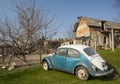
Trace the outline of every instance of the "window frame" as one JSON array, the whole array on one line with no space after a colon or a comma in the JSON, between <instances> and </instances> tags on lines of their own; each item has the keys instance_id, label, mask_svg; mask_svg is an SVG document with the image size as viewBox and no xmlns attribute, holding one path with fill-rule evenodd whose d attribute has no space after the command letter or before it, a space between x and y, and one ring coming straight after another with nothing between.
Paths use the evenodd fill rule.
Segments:
<instances>
[{"instance_id":1,"label":"window frame","mask_svg":"<svg viewBox=\"0 0 120 84\"><path fill-rule=\"evenodd\" d=\"M80 51L77 50L72 48L68 48L67 55L69 57L75 58L79 58L80 57ZM72 55L70 56L69 54L69 50L73 50L77 52L77 54L79 54L78 56Z\"/></svg>"},{"instance_id":2,"label":"window frame","mask_svg":"<svg viewBox=\"0 0 120 84\"><path fill-rule=\"evenodd\" d=\"M67 50L66 48L58 48L55 53L55 55L62 56L66 56ZM60 49L64 49L65 50L64 54L57 53L57 51L62 50Z\"/></svg>"},{"instance_id":3,"label":"window frame","mask_svg":"<svg viewBox=\"0 0 120 84\"><path fill-rule=\"evenodd\" d=\"M92 48L90 47L86 47L88 48L84 48L83 50L88 56L92 56L98 53Z\"/></svg>"}]
</instances>

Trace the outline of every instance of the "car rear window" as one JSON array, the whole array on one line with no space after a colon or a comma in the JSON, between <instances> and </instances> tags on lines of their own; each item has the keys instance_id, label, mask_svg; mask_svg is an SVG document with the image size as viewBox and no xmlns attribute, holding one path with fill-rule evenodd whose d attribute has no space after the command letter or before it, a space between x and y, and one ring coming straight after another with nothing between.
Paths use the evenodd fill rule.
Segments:
<instances>
[{"instance_id":1,"label":"car rear window","mask_svg":"<svg viewBox=\"0 0 120 84\"><path fill-rule=\"evenodd\" d=\"M97 52L90 47L88 47L83 50L88 56L91 56L97 54Z\"/></svg>"}]
</instances>

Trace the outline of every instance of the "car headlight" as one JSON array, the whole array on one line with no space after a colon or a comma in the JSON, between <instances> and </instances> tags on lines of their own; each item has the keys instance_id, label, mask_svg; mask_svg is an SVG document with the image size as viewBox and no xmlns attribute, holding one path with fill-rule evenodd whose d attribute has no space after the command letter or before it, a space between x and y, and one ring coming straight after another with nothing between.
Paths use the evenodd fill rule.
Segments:
<instances>
[{"instance_id":1,"label":"car headlight","mask_svg":"<svg viewBox=\"0 0 120 84\"><path fill-rule=\"evenodd\" d=\"M108 70L108 66L106 62L102 62L102 67L105 69L103 70Z\"/></svg>"}]
</instances>

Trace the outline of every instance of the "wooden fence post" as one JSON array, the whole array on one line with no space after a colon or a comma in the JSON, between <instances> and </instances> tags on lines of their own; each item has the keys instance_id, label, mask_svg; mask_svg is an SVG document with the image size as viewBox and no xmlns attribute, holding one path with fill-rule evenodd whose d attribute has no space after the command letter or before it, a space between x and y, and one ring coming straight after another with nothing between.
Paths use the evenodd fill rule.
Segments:
<instances>
[{"instance_id":1,"label":"wooden fence post","mask_svg":"<svg viewBox=\"0 0 120 84\"><path fill-rule=\"evenodd\" d=\"M0 47L2 48L2 60L3 64L5 62L4 59L5 61L4 56L5 56L4 53L4 47Z\"/></svg>"},{"instance_id":2,"label":"wooden fence post","mask_svg":"<svg viewBox=\"0 0 120 84\"><path fill-rule=\"evenodd\" d=\"M114 29L113 28L111 29L112 35L112 51L114 51Z\"/></svg>"},{"instance_id":3,"label":"wooden fence post","mask_svg":"<svg viewBox=\"0 0 120 84\"><path fill-rule=\"evenodd\" d=\"M39 55L40 65L42 62L41 63L42 58L42 56L41 58L42 54L41 49L43 48L39 47L39 53L38 51Z\"/></svg>"}]
</instances>

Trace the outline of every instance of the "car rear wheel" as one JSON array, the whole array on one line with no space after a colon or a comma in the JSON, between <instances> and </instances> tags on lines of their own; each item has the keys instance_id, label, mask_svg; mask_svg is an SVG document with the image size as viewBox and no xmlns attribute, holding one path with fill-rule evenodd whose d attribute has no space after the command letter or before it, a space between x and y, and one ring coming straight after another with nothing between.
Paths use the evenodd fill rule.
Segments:
<instances>
[{"instance_id":1,"label":"car rear wheel","mask_svg":"<svg viewBox=\"0 0 120 84\"><path fill-rule=\"evenodd\" d=\"M89 78L89 74L86 68L82 66L78 66L80 67L77 67L75 72L78 78L82 80L88 80Z\"/></svg>"},{"instance_id":2,"label":"car rear wheel","mask_svg":"<svg viewBox=\"0 0 120 84\"><path fill-rule=\"evenodd\" d=\"M49 71L49 66L47 62L45 60L43 63L43 69L47 71L48 69Z\"/></svg>"}]
</instances>

